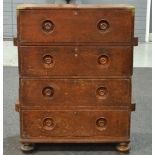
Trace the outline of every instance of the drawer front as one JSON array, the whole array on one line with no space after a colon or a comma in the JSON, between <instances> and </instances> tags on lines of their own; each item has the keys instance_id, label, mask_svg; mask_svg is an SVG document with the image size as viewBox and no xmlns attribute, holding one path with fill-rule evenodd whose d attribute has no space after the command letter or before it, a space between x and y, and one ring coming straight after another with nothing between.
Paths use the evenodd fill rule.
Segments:
<instances>
[{"instance_id":1,"label":"drawer front","mask_svg":"<svg viewBox=\"0 0 155 155\"><path fill-rule=\"evenodd\" d=\"M105 138L107 139L129 137L130 112L126 111L95 111L97 110L89 111L90 110L84 111L79 110L73 111L60 111L62 110L54 111L56 110L48 111L35 111L31 110L29 111L24 110L26 111L21 111L21 137L24 138L44 139L45 138L47 139L53 137L57 138L56 137L60 138L61 137L65 137L65 139L73 137L88 137Z\"/></svg>"},{"instance_id":2,"label":"drawer front","mask_svg":"<svg viewBox=\"0 0 155 155\"><path fill-rule=\"evenodd\" d=\"M129 106L131 103L131 83L130 79L105 79L101 80L95 79L21 79L20 84L20 101L23 107L24 106L42 106L40 107L47 106L104 106L102 105L109 106Z\"/></svg>"},{"instance_id":3,"label":"drawer front","mask_svg":"<svg viewBox=\"0 0 155 155\"><path fill-rule=\"evenodd\" d=\"M20 74L24 76L128 76L132 74L132 47L128 46L101 46L97 47L93 46L76 46L78 47L70 46L65 46L61 47L57 46L42 46L44 47L38 46L23 46L19 48L20 70Z\"/></svg>"},{"instance_id":4,"label":"drawer front","mask_svg":"<svg viewBox=\"0 0 155 155\"><path fill-rule=\"evenodd\" d=\"M127 43L132 41L133 29L133 14L132 10L124 9L66 9L54 9L50 8L49 10L20 10L18 18L18 32L19 30L18 37L20 43L52 43L61 42L66 43L81 42L86 43L96 42L100 43L107 42L123 42Z\"/></svg>"}]
</instances>

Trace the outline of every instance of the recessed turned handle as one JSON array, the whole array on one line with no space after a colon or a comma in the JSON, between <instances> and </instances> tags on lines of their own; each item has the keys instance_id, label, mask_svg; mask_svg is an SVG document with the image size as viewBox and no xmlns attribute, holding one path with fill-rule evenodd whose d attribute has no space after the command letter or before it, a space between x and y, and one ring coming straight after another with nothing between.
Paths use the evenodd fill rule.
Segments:
<instances>
[{"instance_id":1,"label":"recessed turned handle","mask_svg":"<svg viewBox=\"0 0 155 155\"><path fill-rule=\"evenodd\" d=\"M96 97L99 99L106 99L107 97L108 91L106 87L102 86L98 88L97 87L96 93Z\"/></svg>"},{"instance_id":2,"label":"recessed turned handle","mask_svg":"<svg viewBox=\"0 0 155 155\"><path fill-rule=\"evenodd\" d=\"M110 26L108 22L109 21L104 20L100 20L97 25L98 29L102 31L106 31Z\"/></svg>"},{"instance_id":3,"label":"recessed turned handle","mask_svg":"<svg viewBox=\"0 0 155 155\"><path fill-rule=\"evenodd\" d=\"M101 117L97 119L96 122L96 126L98 130L104 130L105 129L107 124L107 120L103 117Z\"/></svg>"},{"instance_id":4,"label":"recessed turned handle","mask_svg":"<svg viewBox=\"0 0 155 155\"><path fill-rule=\"evenodd\" d=\"M52 119L54 118L47 117L49 118L45 118L43 121L43 128L46 130L52 130L55 126L56 125L54 120Z\"/></svg>"},{"instance_id":5,"label":"recessed turned handle","mask_svg":"<svg viewBox=\"0 0 155 155\"><path fill-rule=\"evenodd\" d=\"M54 94L54 89L51 87L46 87L44 88L43 88L42 92L43 96L48 97L52 97Z\"/></svg>"},{"instance_id":6,"label":"recessed turned handle","mask_svg":"<svg viewBox=\"0 0 155 155\"><path fill-rule=\"evenodd\" d=\"M44 32L48 33L52 31L53 31L54 27L55 27L53 22L49 20L47 20L42 23L42 28Z\"/></svg>"},{"instance_id":7,"label":"recessed turned handle","mask_svg":"<svg viewBox=\"0 0 155 155\"><path fill-rule=\"evenodd\" d=\"M101 55L98 59L98 63L102 65L104 65L108 64L109 60L109 57L106 55Z\"/></svg>"},{"instance_id":8,"label":"recessed turned handle","mask_svg":"<svg viewBox=\"0 0 155 155\"><path fill-rule=\"evenodd\" d=\"M53 64L53 57L50 55L45 55L43 58L43 59L44 64L51 65L49 64Z\"/></svg>"},{"instance_id":9,"label":"recessed turned handle","mask_svg":"<svg viewBox=\"0 0 155 155\"><path fill-rule=\"evenodd\" d=\"M104 87L99 87L97 90L97 94L100 96L105 96L107 92L107 89Z\"/></svg>"}]
</instances>

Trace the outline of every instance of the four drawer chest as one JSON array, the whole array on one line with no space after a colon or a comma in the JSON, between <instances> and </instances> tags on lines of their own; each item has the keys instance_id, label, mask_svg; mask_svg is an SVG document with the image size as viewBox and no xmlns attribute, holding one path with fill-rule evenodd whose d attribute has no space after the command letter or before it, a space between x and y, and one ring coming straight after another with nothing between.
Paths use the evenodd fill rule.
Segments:
<instances>
[{"instance_id":1,"label":"four drawer chest","mask_svg":"<svg viewBox=\"0 0 155 155\"><path fill-rule=\"evenodd\" d=\"M13 42L18 46L19 68L19 100L16 104L16 109L19 113L20 117L20 134L21 150L26 151L34 150L34 144L39 143L116 143L116 150L124 152L129 150L130 134L130 127L131 111L135 111L135 104L132 104L132 93L131 80L133 64L133 46L137 45L137 38L134 38L134 18L135 10L133 6L120 4L121 5L95 5L81 4L77 5L69 4L41 4L37 5L33 4L25 4L17 6L17 37Z\"/></svg>"}]
</instances>

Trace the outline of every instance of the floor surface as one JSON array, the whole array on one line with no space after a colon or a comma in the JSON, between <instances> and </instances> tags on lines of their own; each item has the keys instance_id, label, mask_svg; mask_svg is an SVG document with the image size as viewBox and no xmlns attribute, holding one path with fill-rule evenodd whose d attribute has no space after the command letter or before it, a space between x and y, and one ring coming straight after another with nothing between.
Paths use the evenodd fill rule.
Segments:
<instances>
[{"instance_id":1,"label":"floor surface","mask_svg":"<svg viewBox=\"0 0 155 155\"><path fill-rule=\"evenodd\" d=\"M151 112L152 103L151 96L152 92L151 91L152 82L151 75L151 68L134 68L133 81L133 102L137 104L136 111L132 113L131 134L131 150L129 155L151 155L151 147L152 143L151 141L152 137ZM20 145L18 141L19 139L19 119L18 114L15 110L15 102L18 95L18 72L17 67L4 67L4 112L4 155L24 155L20 150ZM41 144L37 146L37 150L31 154L42 155L118 155L121 153L116 152L113 145L102 145L96 144L92 145L88 144L80 144L76 145L72 144L65 144L45 145Z\"/></svg>"}]
</instances>

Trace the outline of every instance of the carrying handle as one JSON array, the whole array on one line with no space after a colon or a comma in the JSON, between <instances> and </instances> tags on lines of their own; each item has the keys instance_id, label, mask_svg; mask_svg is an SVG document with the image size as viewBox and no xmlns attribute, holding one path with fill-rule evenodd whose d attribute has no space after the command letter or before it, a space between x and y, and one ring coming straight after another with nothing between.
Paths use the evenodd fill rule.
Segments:
<instances>
[{"instance_id":1,"label":"carrying handle","mask_svg":"<svg viewBox=\"0 0 155 155\"><path fill-rule=\"evenodd\" d=\"M135 111L136 109L136 103L132 103L134 104L131 104L131 111Z\"/></svg>"},{"instance_id":2,"label":"carrying handle","mask_svg":"<svg viewBox=\"0 0 155 155\"><path fill-rule=\"evenodd\" d=\"M19 112L20 108L19 101L17 98L15 106L15 111L18 112Z\"/></svg>"},{"instance_id":3,"label":"carrying handle","mask_svg":"<svg viewBox=\"0 0 155 155\"><path fill-rule=\"evenodd\" d=\"M133 40L133 46L138 46L138 37L134 37Z\"/></svg>"},{"instance_id":4,"label":"carrying handle","mask_svg":"<svg viewBox=\"0 0 155 155\"><path fill-rule=\"evenodd\" d=\"M13 44L14 46L18 46L18 42L17 37L14 37L13 40Z\"/></svg>"}]
</instances>

